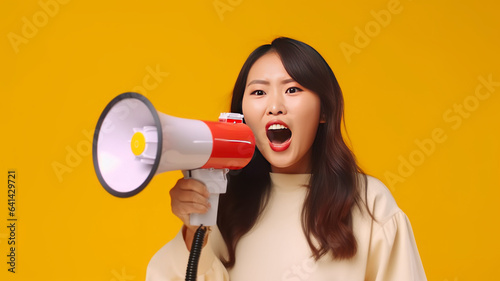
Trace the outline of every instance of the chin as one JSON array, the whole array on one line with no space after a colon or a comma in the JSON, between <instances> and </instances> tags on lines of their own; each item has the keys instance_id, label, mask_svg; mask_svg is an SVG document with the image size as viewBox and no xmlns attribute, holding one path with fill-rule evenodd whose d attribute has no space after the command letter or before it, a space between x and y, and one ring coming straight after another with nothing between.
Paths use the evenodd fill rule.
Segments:
<instances>
[{"instance_id":1,"label":"chin","mask_svg":"<svg viewBox=\"0 0 500 281\"><path fill-rule=\"evenodd\" d=\"M266 158L272 167L279 169L293 169L293 168L297 163L297 161L292 161L294 160L289 158L291 157L283 156L272 155L268 158ZM273 152L271 153L275 153L277 152Z\"/></svg>"}]
</instances>

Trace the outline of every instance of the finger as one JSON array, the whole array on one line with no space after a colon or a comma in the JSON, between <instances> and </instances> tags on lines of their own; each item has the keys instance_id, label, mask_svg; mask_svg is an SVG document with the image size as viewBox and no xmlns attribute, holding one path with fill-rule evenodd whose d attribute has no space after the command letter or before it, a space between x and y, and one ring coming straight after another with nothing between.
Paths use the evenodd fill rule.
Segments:
<instances>
[{"instance_id":1,"label":"finger","mask_svg":"<svg viewBox=\"0 0 500 281\"><path fill-rule=\"evenodd\" d=\"M193 191L182 191L184 192L179 192L175 198L175 200L178 200L179 202L186 203L195 203L205 205L206 207L210 207L209 200L205 197L198 193Z\"/></svg>"},{"instance_id":2,"label":"finger","mask_svg":"<svg viewBox=\"0 0 500 281\"><path fill-rule=\"evenodd\" d=\"M173 202L172 207L172 212L178 216L187 216L192 213L197 213L201 214L206 213L209 209L210 207L206 205L192 202L182 202L176 201L178 202Z\"/></svg>"},{"instance_id":3,"label":"finger","mask_svg":"<svg viewBox=\"0 0 500 281\"><path fill-rule=\"evenodd\" d=\"M195 179L180 179L178 182L178 187L183 190L189 190L197 192L207 198L211 195L210 194L207 188L204 183Z\"/></svg>"},{"instance_id":4,"label":"finger","mask_svg":"<svg viewBox=\"0 0 500 281\"><path fill-rule=\"evenodd\" d=\"M202 204L208 207L210 207L209 201L209 198L205 197L199 193L195 191L182 189L178 188L173 188L170 192L170 196L172 200L173 201L177 201L182 204L183 203L195 203Z\"/></svg>"}]
</instances>

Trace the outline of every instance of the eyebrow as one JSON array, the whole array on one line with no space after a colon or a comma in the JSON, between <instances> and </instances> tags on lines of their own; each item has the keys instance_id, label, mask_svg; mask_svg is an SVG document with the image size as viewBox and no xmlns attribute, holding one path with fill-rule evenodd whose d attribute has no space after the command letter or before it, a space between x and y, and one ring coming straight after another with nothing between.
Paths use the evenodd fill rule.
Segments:
<instances>
[{"instance_id":1,"label":"eyebrow","mask_svg":"<svg viewBox=\"0 0 500 281\"><path fill-rule=\"evenodd\" d=\"M259 84L270 85L270 83L269 81L256 79L251 81L247 84L247 87L253 84ZM285 84L293 82L295 82L295 80L290 78L291 79L285 79L281 81L281 84Z\"/></svg>"}]
</instances>

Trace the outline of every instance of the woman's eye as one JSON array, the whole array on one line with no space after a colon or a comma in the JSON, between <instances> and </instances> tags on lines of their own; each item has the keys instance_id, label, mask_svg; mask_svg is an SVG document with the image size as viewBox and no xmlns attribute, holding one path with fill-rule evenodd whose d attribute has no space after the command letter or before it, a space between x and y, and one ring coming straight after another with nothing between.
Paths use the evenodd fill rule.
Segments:
<instances>
[{"instance_id":1,"label":"woman's eye","mask_svg":"<svg viewBox=\"0 0 500 281\"><path fill-rule=\"evenodd\" d=\"M261 90L255 90L257 91L253 91L250 95L255 95L260 96L265 95L265 92Z\"/></svg>"},{"instance_id":2,"label":"woman's eye","mask_svg":"<svg viewBox=\"0 0 500 281\"><path fill-rule=\"evenodd\" d=\"M286 93L290 93L291 94L295 93L300 92L303 90L297 87L290 87L292 88L288 88L286 91Z\"/></svg>"}]
</instances>

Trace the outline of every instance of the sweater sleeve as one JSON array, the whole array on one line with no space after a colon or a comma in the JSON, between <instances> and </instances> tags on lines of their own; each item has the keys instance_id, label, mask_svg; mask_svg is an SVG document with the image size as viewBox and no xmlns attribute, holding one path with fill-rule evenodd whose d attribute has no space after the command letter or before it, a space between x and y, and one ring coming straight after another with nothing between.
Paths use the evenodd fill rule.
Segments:
<instances>
[{"instance_id":1,"label":"sweater sleeve","mask_svg":"<svg viewBox=\"0 0 500 281\"><path fill-rule=\"evenodd\" d=\"M189 255L190 254L185 244L181 229L178 233L175 238L165 245L153 256L148 265L146 275L146 281L180 281L185 280L186 271ZM224 281L229 279L227 271L218 257L217 257L212 249L213 243L209 237L207 244L202 249L198 267L198 273L197 280L206 281Z\"/></svg>"},{"instance_id":2,"label":"sweater sleeve","mask_svg":"<svg viewBox=\"0 0 500 281\"><path fill-rule=\"evenodd\" d=\"M420 258L411 226L409 220L405 214L400 210L386 221L381 223L375 223L369 251L367 270L367 280L382 281L398 281L402 280L415 281L427 280L425 274Z\"/></svg>"}]
</instances>

